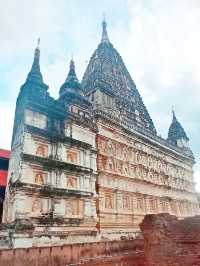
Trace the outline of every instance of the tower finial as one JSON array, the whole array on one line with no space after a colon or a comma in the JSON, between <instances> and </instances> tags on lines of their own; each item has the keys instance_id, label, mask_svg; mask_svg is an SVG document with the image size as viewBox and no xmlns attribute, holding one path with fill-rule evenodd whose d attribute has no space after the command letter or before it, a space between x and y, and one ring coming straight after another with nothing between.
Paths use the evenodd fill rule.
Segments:
<instances>
[{"instance_id":1,"label":"tower finial","mask_svg":"<svg viewBox=\"0 0 200 266\"><path fill-rule=\"evenodd\" d=\"M110 42L108 37L107 30L107 24L105 18L105 14L103 14L102 29L102 37L101 42L104 42L109 43Z\"/></svg>"},{"instance_id":2,"label":"tower finial","mask_svg":"<svg viewBox=\"0 0 200 266\"><path fill-rule=\"evenodd\" d=\"M39 46L40 42L40 38L38 38L37 44L37 48L36 46L34 54L34 59L31 70L30 71L28 75L27 80L36 80L42 83L43 83L43 80L42 75L40 71L40 62L39 64L40 58L40 51Z\"/></svg>"},{"instance_id":3,"label":"tower finial","mask_svg":"<svg viewBox=\"0 0 200 266\"><path fill-rule=\"evenodd\" d=\"M172 112L173 120L176 120L175 109L174 110L174 105L172 105Z\"/></svg>"},{"instance_id":4,"label":"tower finial","mask_svg":"<svg viewBox=\"0 0 200 266\"><path fill-rule=\"evenodd\" d=\"M39 48L40 42L40 36L37 41L37 48Z\"/></svg>"},{"instance_id":5,"label":"tower finial","mask_svg":"<svg viewBox=\"0 0 200 266\"><path fill-rule=\"evenodd\" d=\"M172 105L172 112L173 116L175 113L174 109L174 105Z\"/></svg>"},{"instance_id":6,"label":"tower finial","mask_svg":"<svg viewBox=\"0 0 200 266\"><path fill-rule=\"evenodd\" d=\"M70 61L70 70L74 70L75 72L75 64L73 58L73 53Z\"/></svg>"},{"instance_id":7,"label":"tower finial","mask_svg":"<svg viewBox=\"0 0 200 266\"><path fill-rule=\"evenodd\" d=\"M37 47L35 48L34 59L38 60L39 62L40 52L39 46L40 44L40 38L38 38L37 43Z\"/></svg>"}]
</instances>

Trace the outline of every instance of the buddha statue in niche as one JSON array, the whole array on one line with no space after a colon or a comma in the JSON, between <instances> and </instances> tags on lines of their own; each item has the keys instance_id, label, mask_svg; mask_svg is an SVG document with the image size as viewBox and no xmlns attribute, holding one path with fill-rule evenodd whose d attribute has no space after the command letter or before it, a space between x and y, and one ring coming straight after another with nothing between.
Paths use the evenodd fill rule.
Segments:
<instances>
[{"instance_id":1,"label":"buddha statue in niche","mask_svg":"<svg viewBox=\"0 0 200 266\"><path fill-rule=\"evenodd\" d=\"M109 140L107 143L107 153L110 155L114 155L115 153L115 148L112 142L112 141Z\"/></svg>"},{"instance_id":2,"label":"buddha statue in niche","mask_svg":"<svg viewBox=\"0 0 200 266\"><path fill-rule=\"evenodd\" d=\"M35 183L41 185L45 184L44 183L44 178L42 173L37 173L35 176Z\"/></svg>"},{"instance_id":3,"label":"buddha statue in niche","mask_svg":"<svg viewBox=\"0 0 200 266\"><path fill-rule=\"evenodd\" d=\"M73 189L77 188L77 178L74 176L68 176L67 179L67 188L73 188Z\"/></svg>"},{"instance_id":4,"label":"buddha statue in niche","mask_svg":"<svg viewBox=\"0 0 200 266\"><path fill-rule=\"evenodd\" d=\"M67 161L71 163L77 163L78 161L78 155L76 151L74 151L68 150L67 153Z\"/></svg>"},{"instance_id":5,"label":"buddha statue in niche","mask_svg":"<svg viewBox=\"0 0 200 266\"><path fill-rule=\"evenodd\" d=\"M40 156L45 157L46 153L46 151L45 146L41 145L39 145L36 150L36 155Z\"/></svg>"}]
</instances>

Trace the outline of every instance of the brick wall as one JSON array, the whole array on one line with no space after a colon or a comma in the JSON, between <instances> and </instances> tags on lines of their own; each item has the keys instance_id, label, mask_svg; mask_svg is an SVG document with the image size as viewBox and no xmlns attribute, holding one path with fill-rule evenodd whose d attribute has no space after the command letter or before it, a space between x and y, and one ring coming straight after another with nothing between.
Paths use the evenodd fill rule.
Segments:
<instances>
[{"instance_id":1,"label":"brick wall","mask_svg":"<svg viewBox=\"0 0 200 266\"><path fill-rule=\"evenodd\" d=\"M135 239L137 240L129 240L102 242L78 244L49 247L39 247L24 249L20 249L0 250L0 266L85 266L168 266L200 266L200 216L190 217L183 220L179 220L174 216L167 214L159 214L155 215L146 215L141 225L141 229L145 240Z\"/></svg>"},{"instance_id":2,"label":"brick wall","mask_svg":"<svg viewBox=\"0 0 200 266\"><path fill-rule=\"evenodd\" d=\"M186 218L183 220L179 220L174 216L167 214L159 214L157 215L146 215L141 225L141 229L144 237L144 248L145 256L149 266L200 266L200 216L197 216Z\"/></svg>"},{"instance_id":3,"label":"brick wall","mask_svg":"<svg viewBox=\"0 0 200 266\"><path fill-rule=\"evenodd\" d=\"M31 248L25 249L20 249L0 250L0 265L3 266L69 266L67 265L73 266L77 265L86 266L146 266L144 262L143 244L143 240L125 240L121 241L99 242L94 243L82 244L77 244L54 247Z\"/></svg>"}]
</instances>

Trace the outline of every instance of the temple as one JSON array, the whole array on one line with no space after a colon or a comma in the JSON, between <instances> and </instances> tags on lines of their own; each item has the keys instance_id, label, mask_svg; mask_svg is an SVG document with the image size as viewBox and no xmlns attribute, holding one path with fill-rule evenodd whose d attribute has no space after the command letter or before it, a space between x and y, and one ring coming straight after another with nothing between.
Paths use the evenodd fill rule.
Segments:
<instances>
[{"instance_id":1,"label":"temple","mask_svg":"<svg viewBox=\"0 0 200 266\"><path fill-rule=\"evenodd\" d=\"M74 60L71 60L67 77L60 89L58 99L54 99L49 95L48 86L44 83L40 68L40 52L39 43L35 50L33 65L25 82L22 86L17 100L12 141L12 147L3 217L3 227L5 231L9 228L9 245L15 247L24 247L98 241L102 239L118 239L135 237L139 231L139 225L145 214L158 213L169 213L181 218L198 214L199 208L193 180L193 167L195 160L189 145L189 140L183 128L177 119L174 112L167 139L158 136L155 127L136 86L129 73L121 57L110 41L107 31L107 24L103 20L102 27L102 38L97 48L90 59L81 83L77 79Z\"/></svg>"}]
</instances>

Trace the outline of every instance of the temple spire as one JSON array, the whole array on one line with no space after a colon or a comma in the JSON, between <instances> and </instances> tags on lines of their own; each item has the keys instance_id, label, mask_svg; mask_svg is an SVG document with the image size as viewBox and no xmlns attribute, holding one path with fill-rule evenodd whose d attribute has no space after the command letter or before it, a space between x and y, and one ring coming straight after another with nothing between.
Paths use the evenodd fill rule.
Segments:
<instances>
[{"instance_id":1,"label":"temple spire","mask_svg":"<svg viewBox=\"0 0 200 266\"><path fill-rule=\"evenodd\" d=\"M40 38L38 38L37 47L35 48L34 57L33 63L30 71L27 78L27 81L36 81L42 83L43 83L43 80L42 75L40 69L40 51L39 46L40 42Z\"/></svg>"},{"instance_id":2,"label":"temple spire","mask_svg":"<svg viewBox=\"0 0 200 266\"><path fill-rule=\"evenodd\" d=\"M189 139L186 134L185 131L182 126L177 119L176 116L174 109L173 107L172 109L172 120L168 133L168 140L172 143L177 145L177 146L186 146L185 143L189 141ZM182 142L180 145L180 141L185 142L184 145L183 144Z\"/></svg>"},{"instance_id":3,"label":"temple spire","mask_svg":"<svg viewBox=\"0 0 200 266\"><path fill-rule=\"evenodd\" d=\"M71 81L69 80L73 81L71 80L78 81L78 79L76 75L75 68L75 64L73 58L73 56L70 61L69 67L69 71L66 81Z\"/></svg>"},{"instance_id":4,"label":"temple spire","mask_svg":"<svg viewBox=\"0 0 200 266\"><path fill-rule=\"evenodd\" d=\"M101 42L104 43L102 42L109 43L110 43L108 36L107 29L107 24L105 18L103 18L102 25L102 37Z\"/></svg>"},{"instance_id":5,"label":"temple spire","mask_svg":"<svg viewBox=\"0 0 200 266\"><path fill-rule=\"evenodd\" d=\"M69 67L69 71L66 79L63 85L61 86L59 94L62 96L69 92L73 93L77 93L82 94L82 89L80 84L76 75L75 68L75 64L73 58L70 61Z\"/></svg>"}]
</instances>

